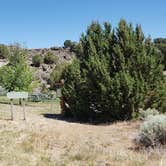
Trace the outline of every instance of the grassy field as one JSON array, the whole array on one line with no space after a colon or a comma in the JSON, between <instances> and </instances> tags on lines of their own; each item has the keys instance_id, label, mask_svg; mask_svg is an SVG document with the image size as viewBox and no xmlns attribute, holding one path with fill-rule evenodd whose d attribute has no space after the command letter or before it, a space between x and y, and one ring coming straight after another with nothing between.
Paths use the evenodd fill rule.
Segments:
<instances>
[{"instance_id":1,"label":"grassy field","mask_svg":"<svg viewBox=\"0 0 166 166\"><path fill-rule=\"evenodd\" d=\"M83 124L71 122L60 118L60 108L58 102L55 103L29 103L26 107L27 122L23 120L22 108L18 105L14 105L14 121L10 121L10 105L6 104L0 104L0 165L3 166L72 166L140 166L144 165L151 166L166 166L166 149L160 149L138 150L133 143L133 138L137 135L140 124L140 121L120 122L112 124L98 125Z\"/></svg>"}]
</instances>

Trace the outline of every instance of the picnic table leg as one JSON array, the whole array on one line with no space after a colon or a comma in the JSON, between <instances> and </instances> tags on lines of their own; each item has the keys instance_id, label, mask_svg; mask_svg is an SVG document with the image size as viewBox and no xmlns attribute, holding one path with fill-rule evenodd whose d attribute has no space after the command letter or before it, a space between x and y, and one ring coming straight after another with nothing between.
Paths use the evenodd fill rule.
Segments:
<instances>
[{"instance_id":1,"label":"picnic table leg","mask_svg":"<svg viewBox=\"0 0 166 166\"><path fill-rule=\"evenodd\" d=\"M26 120L26 116L25 107L25 99L23 99L23 104L22 102L23 106L23 116L24 120Z\"/></svg>"},{"instance_id":2,"label":"picnic table leg","mask_svg":"<svg viewBox=\"0 0 166 166\"><path fill-rule=\"evenodd\" d=\"M13 120L13 99L10 99L10 108L11 116L11 120Z\"/></svg>"}]
</instances>

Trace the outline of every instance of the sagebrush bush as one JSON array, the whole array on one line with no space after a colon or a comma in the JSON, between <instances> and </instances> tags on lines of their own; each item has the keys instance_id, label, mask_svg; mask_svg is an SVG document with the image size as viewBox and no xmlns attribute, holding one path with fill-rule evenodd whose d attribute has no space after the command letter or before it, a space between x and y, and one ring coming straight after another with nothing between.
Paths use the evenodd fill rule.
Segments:
<instances>
[{"instance_id":1,"label":"sagebrush bush","mask_svg":"<svg viewBox=\"0 0 166 166\"><path fill-rule=\"evenodd\" d=\"M32 60L32 64L36 67L40 67L40 66L43 62L43 57L41 55L37 54L38 55L33 56Z\"/></svg>"},{"instance_id":2,"label":"sagebrush bush","mask_svg":"<svg viewBox=\"0 0 166 166\"><path fill-rule=\"evenodd\" d=\"M142 125L141 124L140 132L139 136L135 139L136 143L142 146L148 147L150 146L154 146L166 144L166 115L162 114L158 115L152 116L154 115L148 116L148 117Z\"/></svg>"},{"instance_id":3,"label":"sagebrush bush","mask_svg":"<svg viewBox=\"0 0 166 166\"><path fill-rule=\"evenodd\" d=\"M146 110L141 109L139 110L140 116L141 121L142 120L146 120L144 119L148 118L148 116L154 115L158 115L159 114L158 110L157 110L153 108L154 109L149 108Z\"/></svg>"},{"instance_id":4,"label":"sagebrush bush","mask_svg":"<svg viewBox=\"0 0 166 166\"><path fill-rule=\"evenodd\" d=\"M52 64L57 63L58 59L58 57L53 54L53 53L49 51L45 56L44 59L44 63L48 64Z\"/></svg>"}]
</instances>

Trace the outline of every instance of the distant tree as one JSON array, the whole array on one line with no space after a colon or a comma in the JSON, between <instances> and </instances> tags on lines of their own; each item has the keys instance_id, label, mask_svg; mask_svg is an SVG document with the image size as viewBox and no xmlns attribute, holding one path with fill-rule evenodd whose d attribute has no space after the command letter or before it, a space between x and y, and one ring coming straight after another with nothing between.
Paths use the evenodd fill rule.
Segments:
<instances>
[{"instance_id":1,"label":"distant tree","mask_svg":"<svg viewBox=\"0 0 166 166\"><path fill-rule=\"evenodd\" d=\"M29 91L31 90L31 84L33 79L32 74L32 73L30 70L25 58L26 57L26 53L25 50L17 46L11 48L10 53L9 61L8 65L1 68L0 71L0 82L3 87L8 91L20 91L24 90Z\"/></svg>"},{"instance_id":2,"label":"distant tree","mask_svg":"<svg viewBox=\"0 0 166 166\"><path fill-rule=\"evenodd\" d=\"M154 38L154 43L161 43L166 44L166 38L156 38L155 40Z\"/></svg>"},{"instance_id":3,"label":"distant tree","mask_svg":"<svg viewBox=\"0 0 166 166\"><path fill-rule=\"evenodd\" d=\"M76 42L72 42L70 49L70 51L75 52L73 53L78 53L79 51L78 52L79 48L79 44Z\"/></svg>"},{"instance_id":4,"label":"distant tree","mask_svg":"<svg viewBox=\"0 0 166 166\"><path fill-rule=\"evenodd\" d=\"M77 53L78 53L79 46L77 42L73 42L70 40L66 40L64 43L64 48L69 48L70 50L71 51Z\"/></svg>"},{"instance_id":5,"label":"distant tree","mask_svg":"<svg viewBox=\"0 0 166 166\"><path fill-rule=\"evenodd\" d=\"M64 45L65 48L70 48L72 44L71 40L65 40Z\"/></svg>"},{"instance_id":6,"label":"distant tree","mask_svg":"<svg viewBox=\"0 0 166 166\"><path fill-rule=\"evenodd\" d=\"M40 66L43 62L43 57L41 55L37 54L38 55L33 56L32 60L32 64L36 67L40 67Z\"/></svg>"}]
</instances>

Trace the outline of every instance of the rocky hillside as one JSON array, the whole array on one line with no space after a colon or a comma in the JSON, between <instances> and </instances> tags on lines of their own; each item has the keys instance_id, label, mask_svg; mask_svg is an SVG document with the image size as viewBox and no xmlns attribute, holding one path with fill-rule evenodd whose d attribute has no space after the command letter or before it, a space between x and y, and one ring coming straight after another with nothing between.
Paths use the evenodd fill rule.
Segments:
<instances>
[{"instance_id":1,"label":"rocky hillside","mask_svg":"<svg viewBox=\"0 0 166 166\"><path fill-rule=\"evenodd\" d=\"M49 47L51 48L47 48L31 49L27 49L27 61L32 70L33 70L34 74L35 80L38 80L39 84L39 86L36 90L36 91L40 91L41 87L44 85L45 87L49 87L48 80L50 77L50 75L56 66L56 65L61 64L65 62L70 62L75 55L71 50L66 48L60 47ZM39 67L35 67L33 64L32 60L35 55L40 55L44 60L44 57L49 53L53 54L53 56L55 56L57 60L56 62L51 64L46 64L48 63L42 62L42 63ZM8 63L6 59L2 58L0 58L0 68ZM9 45L8 47L10 47Z\"/></svg>"},{"instance_id":2,"label":"rocky hillside","mask_svg":"<svg viewBox=\"0 0 166 166\"><path fill-rule=\"evenodd\" d=\"M28 62L31 63L32 61L32 57L36 55L37 54L39 54L44 57L44 54L45 56L48 52L52 52L55 56L57 56L60 62L67 61L71 60L73 58L74 54L74 53L69 50L71 49L65 49L62 47L53 47L49 48L44 48L34 49L30 49L26 50L28 51Z\"/></svg>"},{"instance_id":3,"label":"rocky hillside","mask_svg":"<svg viewBox=\"0 0 166 166\"><path fill-rule=\"evenodd\" d=\"M48 82L49 77L50 79L50 75L53 70L56 66L57 64L61 64L62 63L71 61L75 54L68 49L65 49L61 47L52 47L50 48L32 49L28 49L28 63L34 71L34 73L35 79L39 80L40 85L43 86L43 84L47 87L49 87ZM32 60L33 56L38 55L42 56L44 58L47 53L50 52L55 56L57 57L57 62L52 64L47 64L43 62L40 66L41 67L34 67L32 63ZM37 89L37 90L38 91L40 88Z\"/></svg>"}]
</instances>

